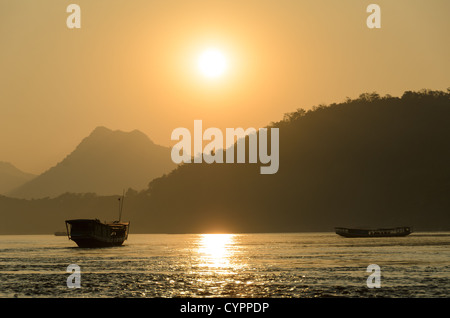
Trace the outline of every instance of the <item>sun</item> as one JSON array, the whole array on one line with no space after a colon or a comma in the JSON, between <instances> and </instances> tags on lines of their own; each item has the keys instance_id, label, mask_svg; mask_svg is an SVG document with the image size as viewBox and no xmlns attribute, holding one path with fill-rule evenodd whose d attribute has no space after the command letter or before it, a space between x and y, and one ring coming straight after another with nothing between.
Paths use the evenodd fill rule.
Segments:
<instances>
[{"instance_id":1,"label":"sun","mask_svg":"<svg viewBox=\"0 0 450 318\"><path fill-rule=\"evenodd\" d=\"M227 68L227 60L224 54L220 50L216 49L208 49L201 54L198 59L198 66L201 73L205 76L209 78L215 78L219 77L224 74Z\"/></svg>"}]
</instances>

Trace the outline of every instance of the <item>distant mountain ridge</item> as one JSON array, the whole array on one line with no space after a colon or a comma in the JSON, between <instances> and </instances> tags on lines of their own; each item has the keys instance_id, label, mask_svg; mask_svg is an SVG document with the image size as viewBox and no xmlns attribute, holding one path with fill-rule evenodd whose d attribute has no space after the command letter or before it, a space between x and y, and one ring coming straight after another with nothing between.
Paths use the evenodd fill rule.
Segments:
<instances>
[{"instance_id":1,"label":"distant mountain ridge","mask_svg":"<svg viewBox=\"0 0 450 318\"><path fill-rule=\"evenodd\" d=\"M331 232L336 227L378 227L411 226L414 231L450 231L450 143L450 89L445 92L433 91L405 92L401 97L381 96L375 93L363 94L357 99L315 107L308 111L302 109L285 115L284 120L268 125L280 129L280 170L274 175L260 175L260 164L243 163L239 164L182 164L168 174L153 179L145 190L126 193L123 219L132 222L131 233L253 233L318 231ZM55 198L28 200L0 196L0 211L2 218L0 234L48 234L60 229L67 218L98 218L102 220L113 220L117 215L117 196L97 196L89 194L64 194ZM69 157L74 158L96 147L95 137L83 143ZM110 135L107 130L99 129L95 134L105 143L104 135ZM71 165L71 160L63 160L64 164Z\"/></svg>"},{"instance_id":2,"label":"distant mountain ridge","mask_svg":"<svg viewBox=\"0 0 450 318\"><path fill-rule=\"evenodd\" d=\"M152 180L146 194L150 199L147 218L144 213L139 224L146 225L148 232L164 231L176 233L195 233L216 232L225 233L264 232L332 231L335 226L351 227L369 226L376 227L411 226L415 229L433 229L448 230L450 226L450 124L450 88L447 92L424 90L417 92L406 91L401 97L380 96L376 93L363 93L358 99L314 107L309 112L302 109L285 115L283 120L267 127L279 128L279 172L271 175L260 175L259 164L183 164L166 176Z\"/></svg>"},{"instance_id":3,"label":"distant mountain ridge","mask_svg":"<svg viewBox=\"0 0 450 318\"><path fill-rule=\"evenodd\" d=\"M5 194L17 187L36 177L36 175L29 173L24 172L17 168L12 164L8 162L0 162L0 194Z\"/></svg>"},{"instance_id":4,"label":"distant mountain ridge","mask_svg":"<svg viewBox=\"0 0 450 318\"><path fill-rule=\"evenodd\" d=\"M30 181L9 192L8 195L12 197L29 199L33 198L54 197L67 192L78 193L95 193L99 195L109 195L121 193L123 189L132 188L136 190L144 189L151 180L171 171L177 166L171 161L170 148L154 144L145 134L137 130L126 132L118 130L114 131L101 126L94 129L90 135L82 140L73 152L56 165Z\"/></svg>"}]
</instances>

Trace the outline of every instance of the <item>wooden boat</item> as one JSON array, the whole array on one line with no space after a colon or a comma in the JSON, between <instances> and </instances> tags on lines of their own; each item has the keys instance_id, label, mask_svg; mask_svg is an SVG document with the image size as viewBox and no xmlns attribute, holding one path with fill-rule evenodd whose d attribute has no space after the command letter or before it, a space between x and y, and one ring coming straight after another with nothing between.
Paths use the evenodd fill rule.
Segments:
<instances>
[{"instance_id":1,"label":"wooden boat","mask_svg":"<svg viewBox=\"0 0 450 318\"><path fill-rule=\"evenodd\" d=\"M76 243L80 247L103 247L120 246L128 238L129 226L129 222L121 222L121 217L123 205L123 196L121 201L119 197L119 220L109 223L105 222L101 222L97 219L74 219L65 221L67 234L68 238Z\"/></svg>"},{"instance_id":2,"label":"wooden boat","mask_svg":"<svg viewBox=\"0 0 450 318\"><path fill-rule=\"evenodd\" d=\"M354 238L355 237L401 237L406 236L412 233L411 227L399 227L391 228L369 229L354 229L348 228L336 227L335 230L336 234L346 237Z\"/></svg>"},{"instance_id":3,"label":"wooden boat","mask_svg":"<svg viewBox=\"0 0 450 318\"><path fill-rule=\"evenodd\" d=\"M121 222L117 221L109 223L103 223L96 219L75 219L71 220L66 220L67 233L68 237L76 243L80 247L100 247L121 246L128 236L129 222Z\"/></svg>"}]
</instances>

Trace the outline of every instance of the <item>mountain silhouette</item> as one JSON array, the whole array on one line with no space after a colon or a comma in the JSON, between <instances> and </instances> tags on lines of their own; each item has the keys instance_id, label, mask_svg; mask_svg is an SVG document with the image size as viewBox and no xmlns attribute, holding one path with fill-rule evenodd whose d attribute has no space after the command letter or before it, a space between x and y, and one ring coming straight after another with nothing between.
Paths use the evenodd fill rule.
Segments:
<instances>
[{"instance_id":1,"label":"mountain silhouette","mask_svg":"<svg viewBox=\"0 0 450 318\"><path fill-rule=\"evenodd\" d=\"M166 176L153 180L145 194L149 199L147 213L142 212L140 226L150 231L187 232L265 232L332 231L335 226L361 226L377 227L406 225L421 229L450 229L450 92L423 90L418 92L405 92L402 97L380 96L376 93L366 93L355 99L329 105L320 105L307 112L302 109L286 115L282 121L272 124L267 128L279 128L279 170L276 174L264 175L259 173L260 163L254 164L248 163L234 164L183 164Z\"/></svg>"},{"instance_id":2,"label":"mountain silhouette","mask_svg":"<svg viewBox=\"0 0 450 318\"><path fill-rule=\"evenodd\" d=\"M137 130L129 132L113 131L104 127L98 127L79 144L73 152L55 166L28 182L11 191L8 196L28 199L33 198L54 197L66 192L79 193L95 193L99 195L109 195L121 193L123 189L132 188L138 190L144 189L150 180L169 172L177 166L171 160L169 148L154 144L146 135Z\"/></svg>"},{"instance_id":3,"label":"mountain silhouette","mask_svg":"<svg viewBox=\"0 0 450 318\"><path fill-rule=\"evenodd\" d=\"M169 173L155 178L147 176L148 187L142 191L128 190L125 199L123 219L131 222L131 233L204 233L219 232L226 233L332 231L335 226L375 227L412 226L414 231L450 230L450 92L422 90L418 92L407 91L401 97L381 96L375 93L366 93L355 99L348 99L344 102L317 106L308 111L301 109L285 115L284 119L267 127L279 129L279 171L274 174L260 174L261 163L248 163L248 153L246 163L189 163L180 165ZM0 234L36 234L51 233L64 227L65 218L97 218L108 221L117 218L117 196L66 193L55 198L28 200L0 196L0 211L3 211ZM124 136L136 134L145 139L140 133L125 133L112 132L102 128L95 132L98 138L89 137L65 160L57 166L82 166L77 171L90 172L85 178L86 182L100 181L97 162L104 163L127 148L123 143L112 142L106 148L105 137L117 134ZM101 160L93 160L93 154L86 158L85 153L101 153ZM166 157L171 158L168 149L163 148ZM122 189L123 182L116 187ZM119 170L128 165L122 164ZM71 163L72 158L77 165Z\"/></svg>"},{"instance_id":4,"label":"mountain silhouette","mask_svg":"<svg viewBox=\"0 0 450 318\"><path fill-rule=\"evenodd\" d=\"M24 172L20 170L10 163L6 162L0 162L0 194L5 194L32 179L37 176L36 175L29 173Z\"/></svg>"}]
</instances>

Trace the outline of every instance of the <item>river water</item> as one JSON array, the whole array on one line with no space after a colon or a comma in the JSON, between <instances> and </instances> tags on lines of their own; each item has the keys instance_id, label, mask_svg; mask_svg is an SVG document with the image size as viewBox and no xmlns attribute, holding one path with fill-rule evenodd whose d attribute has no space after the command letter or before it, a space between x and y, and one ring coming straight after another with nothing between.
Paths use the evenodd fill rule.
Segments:
<instances>
[{"instance_id":1,"label":"river water","mask_svg":"<svg viewBox=\"0 0 450 318\"><path fill-rule=\"evenodd\" d=\"M344 238L332 233L240 234L182 234L178 235L142 234L130 234L128 240L120 247L89 249L77 247L74 242L63 236L41 235L0 236L0 298L42 297L47 298L63 297L110 298L114 297L137 298L147 297L154 298L192 297L197 298L224 297L243 298L283 298L343 297L446 298L450 296L450 232L432 233L423 232L400 238ZM67 270L71 263L79 267L79 288L68 288L76 283L77 273ZM366 270L371 263L379 267L379 285L375 285L377 272Z\"/></svg>"}]
</instances>

